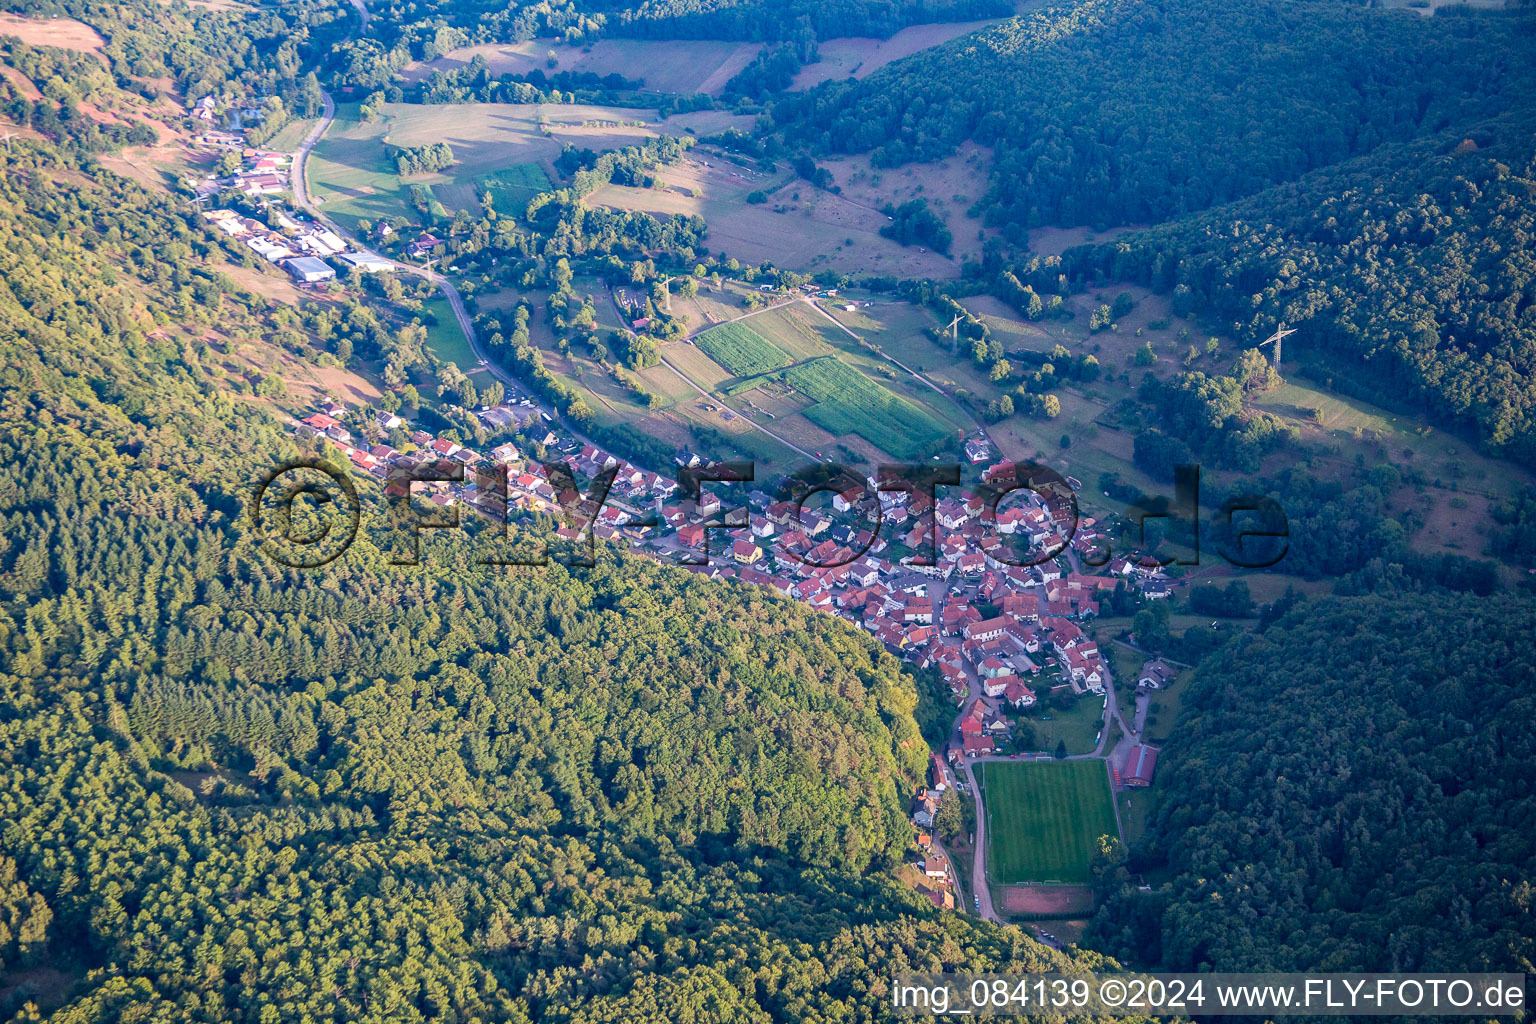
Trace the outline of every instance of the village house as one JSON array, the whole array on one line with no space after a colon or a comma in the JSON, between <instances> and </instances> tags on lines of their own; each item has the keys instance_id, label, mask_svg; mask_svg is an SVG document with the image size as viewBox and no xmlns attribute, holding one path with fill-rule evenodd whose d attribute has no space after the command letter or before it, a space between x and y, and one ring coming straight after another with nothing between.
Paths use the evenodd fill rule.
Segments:
<instances>
[{"instance_id":1,"label":"village house","mask_svg":"<svg viewBox=\"0 0 1536 1024\"><path fill-rule=\"evenodd\" d=\"M1178 673L1174 668L1161 658L1154 658L1143 665L1137 680L1137 687L1147 689L1160 689L1171 683Z\"/></svg>"},{"instance_id":2,"label":"village house","mask_svg":"<svg viewBox=\"0 0 1536 1024\"><path fill-rule=\"evenodd\" d=\"M442 240L428 232L422 232L410 245L407 251L410 256L418 258L432 255L435 249L442 244Z\"/></svg>"},{"instance_id":3,"label":"village house","mask_svg":"<svg viewBox=\"0 0 1536 1024\"><path fill-rule=\"evenodd\" d=\"M968 735L963 738L963 749L965 756L973 758L979 756L990 756L996 752L996 746L992 736L984 733L976 736Z\"/></svg>"},{"instance_id":4,"label":"village house","mask_svg":"<svg viewBox=\"0 0 1536 1024\"><path fill-rule=\"evenodd\" d=\"M989 697L998 698L1003 696L1010 685L1020 683L1018 676L1011 672L1004 672L986 678L983 687L985 694Z\"/></svg>"},{"instance_id":5,"label":"village house","mask_svg":"<svg viewBox=\"0 0 1536 1024\"><path fill-rule=\"evenodd\" d=\"M939 502L935 512L935 518L939 525L948 530L954 531L962 528L967 520L966 510L964 504L954 498L946 498Z\"/></svg>"},{"instance_id":6,"label":"village house","mask_svg":"<svg viewBox=\"0 0 1536 1024\"><path fill-rule=\"evenodd\" d=\"M833 508L838 512L845 513L850 511L863 499L864 493L863 488L856 485L836 494L832 502Z\"/></svg>"},{"instance_id":7,"label":"village house","mask_svg":"<svg viewBox=\"0 0 1536 1024\"><path fill-rule=\"evenodd\" d=\"M1006 617L998 617L968 624L962 628L961 634L966 640L985 641L1001 637L1012 620Z\"/></svg>"},{"instance_id":8,"label":"village house","mask_svg":"<svg viewBox=\"0 0 1536 1024\"><path fill-rule=\"evenodd\" d=\"M1002 696L1005 701L1016 709L1022 709L1032 706L1036 701L1036 696L1032 690L1015 677L1005 688Z\"/></svg>"}]
</instances>

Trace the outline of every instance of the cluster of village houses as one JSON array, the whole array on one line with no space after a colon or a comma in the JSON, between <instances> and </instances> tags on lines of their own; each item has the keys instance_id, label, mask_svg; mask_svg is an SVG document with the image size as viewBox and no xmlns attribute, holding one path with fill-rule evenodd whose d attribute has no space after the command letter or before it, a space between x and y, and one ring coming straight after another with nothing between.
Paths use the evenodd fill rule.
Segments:
<instances>
[{"instance_id":1,"label":"cluster of village houses","mask_svg":"<svg viewBox=\"0 0 1536 1024\"><path fill-rule=\"evenodd\" d=\"M931 754L929 764L929 785L918 789L915 798L912 817L920 859L916 865L922 875L921 891L937 906L943 909L955 909L955 878L949 857L940 849L935 848L933 838L939 807L947 792L953 788L953 780L941 755Z\"/></svg>"},{"instance_id":2,"label":"cluster of village houses","mask_svg":"<svg viewBox=\"0 0 1536 1024\"><path fill-rule=\"evenodd\" d=\"M391 467L445 459L466 467L463 483L418 483L415 489L440 506L463 505L494 518L525 513L574 512L598 539L640 547L648 543L701 574L759 584L861 625L900 658L940 671L960 701L968 692L964 666L972 668L988 694L1025 708L1034 700L1026 680L1039 674L1045 654L1058 660L1063 678L1077 690L1102 693L1107 677L1098 651L1077 623L1099 614L1097 594L1122 580L1152 595L1167 594L1155 569L1115 559L1104 577L1063 570L1063 556L1026 567L1011 539L1027 540L1031 549L1091 551L1100 535L1094 519L1082 518L1069 542L1070 502L1043 499L1038 491L1019 488L993 523L983 523L985 499L973 494L941 498L930 514L924 494L877 490L874 480L837 494L826 508L803 507L751 490L744 525L728 533L718 524L725 507L716 487L745 485L704 484L697 502L680 501L677 481L630 465L588 443L561 437L537 410L505 404L476 414L489 430L530 429L539 443L562 453L577 479L589 480L615 465L619 469L600 509L592 499L558 492L541 466L509 443L481 452L420 430L407 432L413 451L399 452L379 437L408 425L395 413L376 412L372 439L356 438L343 421L344 407L328 404L298 423L301 434L328 438L361 470L384 482ZM933 524L939 526L935 565L919 565L892 549L923 551ZM1013 485L1014 463L1003 461L987 467L982 480L999 488ZM475 471L507 466L505 488L490 485ZM698 465L700 457L680 451L678 465ZM999 614L985 619L976 605L991 605ZM939 605L931 596L947 583L947 598ZM560 533L574 539L582 530L567 524Z\"/></svg>"}]
</instances>

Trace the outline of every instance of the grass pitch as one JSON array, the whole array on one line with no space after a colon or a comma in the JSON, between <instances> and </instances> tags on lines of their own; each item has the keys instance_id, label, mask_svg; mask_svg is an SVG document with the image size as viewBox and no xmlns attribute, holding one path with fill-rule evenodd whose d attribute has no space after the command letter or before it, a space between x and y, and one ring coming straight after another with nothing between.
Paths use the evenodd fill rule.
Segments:
<instances>
[{"instance_id":1,"label":"grass pitch","mask_svg":"<svg viewBox=\"0 0 1536 1024\"><path fill-rule=\"evenodd\" d=\"M1099 835L1118 835L1106 768L1102 760L1036 763L988 762L978 766L987 816L988 864L990 880L1000 884L1047 883L1082 885L1091 882L1090 867Z\"/></svg>"}]
</instances>

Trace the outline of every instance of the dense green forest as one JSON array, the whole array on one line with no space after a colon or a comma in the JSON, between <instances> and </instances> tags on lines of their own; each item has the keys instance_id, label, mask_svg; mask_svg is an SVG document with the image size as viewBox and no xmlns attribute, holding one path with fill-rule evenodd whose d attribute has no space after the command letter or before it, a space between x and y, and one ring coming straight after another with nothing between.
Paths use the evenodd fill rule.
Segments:
<instances>
[{"instance_id":1,"label":"dense green forest","mask_svg":"<svg viewBox=\"0 0 1536 1024\"><path fill-rule=\"evenodd\" d=\"M222 249L181 201L30 142L0 157L0 451L0 645L0 817L0 1012L62 1004L57 1020L870 1020L895 969L1044 969L1068 962L1022 935L941 912L883 872L911 842L904 804L924 765L913 680L863 633L755 588L720 584L614 552L592 570L486 570L463 543L428 544L419 568L388 566L367 530L346 557L308 574L263 557L243 508L259 471L296 449L279 420L210 358L230 339L265 338L312 359L320 333L369 341L368 317L271 307L222 275Z\"/></svg>"},{"instance_id":2,"label":"dense green forest","mask_svg":"<svg viewBox=\"0 0 1536 1024\"><path fill-rule=\"evenodd\" d=\"M1041 9L885 67L860 81L838 82L776 102L772 115L782 137L820 152L868 153L877 167L939 159L968 138L993 149L990 187L975 206L986 222L1021 243L1031 226L1154 222L1230 200L1329 164L1468 119L1524 105L1532 89L1530 15L1425 18L1339 3L1280 0L1233 4L1215 0L1088 0Z\"/></svg>"},{"instance_id":3,"label":"dense green forest","mask_svg":"<svg viewBox=\"0 0 1536 1024\"><path fill-rule=\"evenodd\" d=\"M1479 600L1420 592L1405 578L1377 595L1305 602L1260 633L1240 636L1204 662L1186 684L1179 724L1160 761L1160 802L1148 833L1128 858L1099 865L1102 904L1088 938L1098 948L1176 969L1380 971L1472 970L1531 971L1536 960L1536 926L1531 879L1536 869L1536 800L1529 769L1536 760L1536 699L1529 686L1536 673L1536 603L1529 597ZM1127 872L1170 871L1172 880L1150 896L1138 893Z\"/></svg>"}]
</instances>

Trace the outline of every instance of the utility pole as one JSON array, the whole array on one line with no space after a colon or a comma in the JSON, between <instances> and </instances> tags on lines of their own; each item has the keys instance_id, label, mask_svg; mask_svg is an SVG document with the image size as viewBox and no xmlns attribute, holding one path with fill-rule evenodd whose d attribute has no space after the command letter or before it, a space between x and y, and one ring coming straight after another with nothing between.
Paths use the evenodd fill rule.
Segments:
<instances>
[{"instance_id":1,"label":"utility pole","mask_svg":"<svg viewBox=\"0 0 1536 1024\"><path fill-rule=\"evenodd\" d=\"M1273 366L1278 375L1281 371L1282 346L1284 338L1297 332L1298 329L1286 329L1284 323L1279 323L1275 333L1255 347L1260 348L1273 343L1274 347L1273 356Z\"/></svg>"}]
</instances>

